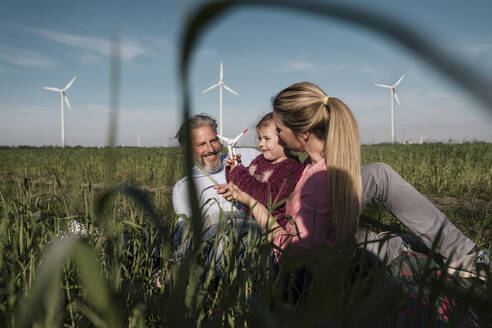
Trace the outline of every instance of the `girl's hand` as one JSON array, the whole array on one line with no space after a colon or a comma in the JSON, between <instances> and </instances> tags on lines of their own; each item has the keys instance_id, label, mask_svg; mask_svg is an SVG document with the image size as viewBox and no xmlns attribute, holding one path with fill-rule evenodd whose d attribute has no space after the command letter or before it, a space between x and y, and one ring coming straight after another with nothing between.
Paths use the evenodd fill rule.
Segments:
<instances>
[{"instance_id":1,"label":"girl's hand","mask_svg":"<svg viewBox=\"0 0 492 328\"><path fill-rule=\"evenodd\" d=\"M227 168L231 168L235 166L235 164L233 160L229 157L228 156L225 162L226 169Z\"/></svg>"},{"instance_id":2,"label":"girl's hand","mask_svg":"<svg viewBox=\"0 0 492 328\"><path fill-rule=\"evenodd\" d=\"M241 158L241 154L237 154L235 157L235 159L237 163L237 165L242 165Z\"/></svg>"},{"instance_id":3,"label":"girl's hand","mask_svg":"<svg viewBox=\"0 0 492 328\"><path fill-rule=\"evenodd\" d=\"M238 165L241 165L241 156L242 155L238 154L235 156L233 155L228 156L225 163L225 166L231 169ZM232 159L231 157L232 156Z\"/></svg>"}]
</instances>

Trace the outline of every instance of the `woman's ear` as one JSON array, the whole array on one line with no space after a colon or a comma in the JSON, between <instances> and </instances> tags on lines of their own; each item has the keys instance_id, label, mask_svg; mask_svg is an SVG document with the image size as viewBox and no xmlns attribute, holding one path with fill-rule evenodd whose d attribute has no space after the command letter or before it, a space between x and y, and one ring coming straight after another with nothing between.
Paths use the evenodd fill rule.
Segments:
<instances>
[{"instance_id":1,"label":"woman's ear","mask_svg":"<svg viewBox=\"0 0 492 328\"><path fill-rule=\"evenodd\" d=\"M307 142L309 139L311 132L309 131L301 133L300 132L299 136L302 141Z\"/></svg>"}]
</instances>

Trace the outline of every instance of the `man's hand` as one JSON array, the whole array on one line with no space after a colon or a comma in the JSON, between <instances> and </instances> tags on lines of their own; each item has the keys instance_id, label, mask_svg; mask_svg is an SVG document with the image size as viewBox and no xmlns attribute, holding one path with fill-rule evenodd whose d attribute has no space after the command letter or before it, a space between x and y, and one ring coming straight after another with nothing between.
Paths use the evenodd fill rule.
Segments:
<instances>
[{"instance_id":1,"label":"man's hand","mask_svg":"<svg viewBox=\"0 0 492 328\"><path fill-rule=\"evenodd\" d=\"M237 186L231 182L228 183L219 185L215 185L214 188L217 192L218 194L223 196L227 201L237 200L249 206L249 205L253 199L254 202L254 199L247 193L243 191Z\"/></svg>"}]
</instances>

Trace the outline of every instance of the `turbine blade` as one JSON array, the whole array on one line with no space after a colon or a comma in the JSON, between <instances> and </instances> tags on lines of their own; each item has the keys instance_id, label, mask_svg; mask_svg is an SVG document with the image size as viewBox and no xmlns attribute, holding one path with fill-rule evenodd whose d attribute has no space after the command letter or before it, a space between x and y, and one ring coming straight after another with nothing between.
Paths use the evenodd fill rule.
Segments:
<instances>
[{"instance_id":1,"label":"turbine blade","mask_svg":"<svg viewBox=\"0 0 492 328\"><path fill-rule=\"evenodd\" d=\"M64 96L64 100L68 108L71 110L71 108L70 104L68 100L68 98L65 94Z\"/></svg>"},{"instance_id":2,"label":"turbine blade","mask_svg":"<svg viewBox=\"0 0 492 328\"><path fill-rule=\"evenodd\" d=\"M217 134L217 137L222 141L228 144L232 141L232 140L226 137L224 137L222 136Z\"/></svg>"},{"instance_id":3,"label":"turbine blade","mask_svg":"<svg viewBox=\"0 0 492 328\"><path fill-rule=\"evenodd\" d=\"M218 83L216 84L215 84L208 88L203 91L202 90L202 94L203 94L213 89L219 85Z\"/></svg>"},{"instance_id":4,"label":"turbine blade","mask_svg":"<svg viewBox=\"0 0 492 328\"><path fill-rule=\"evenodd\" d=\"M233 143L236 144L239 139L246 133L248 129L245 129L245 130L233 139Z\"/></svg>"},{"instance_id":5,"label":"turbine blade","mask_svg":"<svg viewBox=\"0 0 492 328\"><path fill-rule=\"evenodd\" d=\"M398 86L405 76L405 72L393 86L394 87Z\"/></svg>"},{"instance_id":6,"label":"turbine blade","mask_svg":"<svg viewBox=\"0 0 492 328\"><path fill-rule=\"evenodd\" d=\"M394 97L398 105L401 106L398 95L397 95L396 91L393 91Z\"/></svg>"},{"instance_id":7,"label":"turbine blade","mask_svg":"<svg viewBox=\"0 0 492 328\"><path fill-rule=\"evenodd\" d=\"M76 78L76 77L75 75L72 79L63 90L65 91L68 90L75 80Z\"/></svg>"},{"instance_id":8,"label":"turbine blade","mask_svg":"<svg viewBox=\"0 0 492 328\"><path fill-rule=\"evenodd\" d=\"M57 88L49 87L44 87L42 88L48 90L53 91L62 92L62 90Z\"/></svg>"},{"instance_id":9,"label":"turbine blade","mask_svg":"<svg viewBox=\"0 0 492 328\"><path fill-rule=\"evenodd\" d=\"M392 89L391 88L391 86L382 84L372 84L375 86L386 88Z\"/></svg>"},{"instance_id":10,"label":"turbine blade","mask_svg":"<svg viewBox=\"0 0 492 328\"><path fill-rule=\"evenodd\" d=\"M221 61L220 66L220 81L224 80L223 79L223 64Z\"/></svg>"},{"instance_id":11,"label":"turbine blade","mask_svg":"<svg viewBox=\"0 0 492 328\"><path fill-rule=\"evenodd\" d=\"M239 94L226 85L224 84L223 83L223 87L228 91L238 96L239 96Z\"/></svg>"}]
</instances>

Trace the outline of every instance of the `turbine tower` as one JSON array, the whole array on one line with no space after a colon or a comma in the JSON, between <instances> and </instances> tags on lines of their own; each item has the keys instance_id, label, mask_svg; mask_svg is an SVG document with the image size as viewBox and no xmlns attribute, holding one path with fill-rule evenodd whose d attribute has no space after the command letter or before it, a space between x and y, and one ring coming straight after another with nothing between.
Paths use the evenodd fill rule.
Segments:
<instances>
[{"instance_id":1,"label":"turbine tower","mask_svg":"<svg viewBox=\"0 0 492 328\"><path fill-rule=\"evenodd\" d=\"M71 111L71 107L67 97L66 92L71 86L76 78L76 76L74 76L71 81L67 84L65 88L62 89L50 87L42 87L47 90L59 92L61 96L61 146L63 149L65 144L64 131L64 102L65 102L67 106Z\"/></svg>"},{"instance_id":2,"label":"turbine tower","mask_svg":"<svg viewBox=\"0 0 492 328\"><path fill-rule=\"evenodd\" d=\"M222 127L222 87L226 89L228 91L238 96L238 93L237 93L229 87L223 83L223 64L221 61L220 66L220 75L218 83L211 86L203 91L202 94L203 94L217 87L218 85L219 89L219 134L221 135L223 134Z\"/></svg>"},{"instance_id":3,"label":"turbine tower","mask_svg":"<svg viewBox=\"0 0 492 328\"><path fill-rule=\"evenodd\" d=\"M398 86L405 76L405 74L403 74L398 80L397 82L392 85L378 84L374 84L374 86L376 86L386 88L391 90L390 94L391 98L391 134L392 142L394 145L395 141L395 134L394 113L394 99L400 107L400 102L397 94L395 89Z\"/></svg>"}]
</instances>

